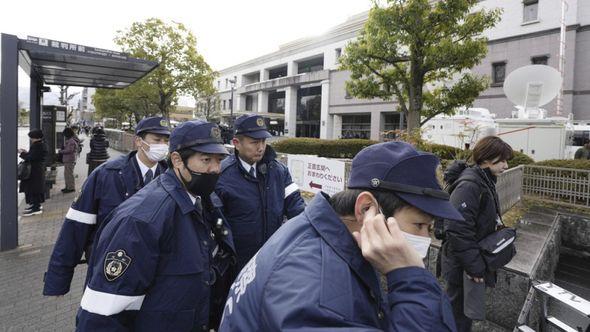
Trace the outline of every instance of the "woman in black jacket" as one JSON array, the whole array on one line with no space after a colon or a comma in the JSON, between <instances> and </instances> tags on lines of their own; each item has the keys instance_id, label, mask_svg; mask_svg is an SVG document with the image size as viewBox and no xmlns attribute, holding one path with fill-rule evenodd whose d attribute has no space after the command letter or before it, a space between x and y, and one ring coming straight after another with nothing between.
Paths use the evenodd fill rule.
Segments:
<instances>
[{"instance_id":1,"label":"woman in black jacket","mask_svg":"<svg viewBox=\"0 0 590 332\"><path fill-rule=\"evenodd\" d=\"M25 192L25 202L30 205L25 211L23 216L29 216L43 213L41 203L45 202L45 163L48 152L48 148L43 139L43 132L39 129L35 129L28 133L30 140L30 150L19 149L20 158L31 164L31 172L29 178L20 182L19 192Z\"/></svg>"},{"instance_id":2,"label":"woman in black jacket","mask_svg":"<svg viewBox=\"0 0 590 332\"><path fill-rule=\"evenodd\" d=\"M466 316L463 306L464 272L467 279L476 283L484 283L487 287L495 287L496 273L487 269L479 248L478 242L496 230L498 226L502 225L497 194L495 186L497 176L508 168L507 160L511 159L513 154L512 148L498 137L489 136L478 141L473 150L471 159L475 162L471 167L464 163L453 163L445 173L445 177L451 197L450 201L464 217L464 221L445 221L445 240L443 246L441 267L443 277L446 282L446 290L452 304L458 331L471 331L472 320ZM480 300L485 302L485 297Z\"/></svg>"}]
</instances>

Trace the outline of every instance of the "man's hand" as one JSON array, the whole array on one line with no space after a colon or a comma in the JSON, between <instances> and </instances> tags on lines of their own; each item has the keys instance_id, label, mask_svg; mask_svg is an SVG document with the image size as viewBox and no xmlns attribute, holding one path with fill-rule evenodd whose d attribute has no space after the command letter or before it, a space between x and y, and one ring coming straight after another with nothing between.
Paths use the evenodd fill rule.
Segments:
<instances>
[{"instance_id":1,"label":"man's hand","mask_svg":"<svg viewBox=\"0 0 590 332\"><path fill-rule=\"evenodd\" d=\"M361 249L363 255L380 273L385 274L393 270L409 266L424 267L423 261L417 251L408 243L400 230L395 218L389 217L386 224L383 214L376 214L376 206L371 206L366 212L364 216L363 226L360 232L353 232L353 236Z\"/></svg>"},{"instance_id":2,"label":"man's hand","mask_svg":"<svg viewBox=\"0 0 590 332\"><path fill-rule=\"evenodd\" d=\"M479 283L483 283L484 281L484 279L483 278L473 277L472 277L467 274L467 278L474 281L474 282Z\"/></svg>"}]
</instances>

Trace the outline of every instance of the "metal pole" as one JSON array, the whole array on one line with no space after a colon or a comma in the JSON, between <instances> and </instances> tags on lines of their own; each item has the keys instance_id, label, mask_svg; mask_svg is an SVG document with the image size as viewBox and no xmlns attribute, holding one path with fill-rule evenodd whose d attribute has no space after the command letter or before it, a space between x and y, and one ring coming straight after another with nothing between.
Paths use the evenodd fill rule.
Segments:
<instances>
[{"instance_id":1,"label":"metal pole","mask_svg":"<svg viewBox=\"0 0 590 332\"><path fill-rule=\"evenodd\" d=\"M560 33L560 38L559 58L558 56L559 64L559 70L562 80L558 96L556 103L556 115L559 116L562 114L563 108L563 91L565 76L565 59L566 37L566 22L565 18L566 8L567 5L566 0L561 0L561 10Z\"/></svg>"},{"instance_id":2,"label":"metal pole","mask_svg":"<svg viewBox=\"0 0 590 332\"><path fill-rule=\"evenodd\" d=\"M233 102L234 104L233 95L233 91L234 87L232 82L231 88L230 105L230 127L233 133L234 126L233 111Z\"/></svg>"},{"instance_id":3,"label":"metal pole","mask_svg":"<svg viewBox=\"0 0 590 332\"><path fill-rule=\"evenodd\" d=\"M17 133L18 127L17 117L18 111L18 39L15 35L1 34L1 63L0 112L0 252L16 248L18 244L18 217L17 212L18 208L17 195L17 143L18 137Z\"/></svg>"}]
</instances>

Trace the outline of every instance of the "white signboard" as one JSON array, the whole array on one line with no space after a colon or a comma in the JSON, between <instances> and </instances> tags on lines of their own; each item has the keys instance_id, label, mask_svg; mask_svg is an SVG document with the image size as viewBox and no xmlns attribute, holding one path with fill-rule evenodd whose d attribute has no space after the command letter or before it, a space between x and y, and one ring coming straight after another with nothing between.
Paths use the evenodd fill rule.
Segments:
<instances>
[{"instance_id":1,"label":"white signboard","mask_svg":"<svg viewBox=\"0 0 590 332\"><path fill-rule=\"evenodd\" d=\"M330 195L340 192L345 189L345 162L309 155L288 155L288 166L294 182L299 186L301 190L317 193L322 191Z\"/></svg>"},{"instance_id":2,"label":"white signboard","mask_svg":"<svg viewBox=\"0 0 590 332\"><path fill-rule=\"evenodd\" d=\"M537 285L535 288L568 305L572 308L587 316L590 316L590 302L550 282L545 283Z\"/></svg>"}]
</instances>

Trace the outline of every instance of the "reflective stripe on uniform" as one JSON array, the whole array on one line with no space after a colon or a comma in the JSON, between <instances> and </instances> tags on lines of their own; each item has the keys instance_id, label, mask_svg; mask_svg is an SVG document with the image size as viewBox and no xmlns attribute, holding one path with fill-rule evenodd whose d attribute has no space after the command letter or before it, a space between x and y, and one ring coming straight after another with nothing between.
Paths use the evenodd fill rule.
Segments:
<instances>
[{"instance_id":1,"label":"reflective stripe on uniform","mask_svg":"<svg viewBox=\"0 0 590 332\"><path fill-rule=\"evenodd\" d=\"M285 195L284 197L286 198L293 193L299 190L299 188L296 183L292 183L286 187L285 190Z\"/></svg>"},{"instance_id":2,"label":"reflective stripe on uniform","mask_svg":"<svg viewBox=\"0 0 590 332\"><path fill-rule=\"evenodd\" d=\"M129 296L112 294L93 290L87 286L84 292L81 302L81 308L91 313L107 316L117 314L125 310L139 310L146 295L134 296Z\"/></svg>"},{"instance_id":3,"label":"reflective stripe on uniform","mask_svg":"<svg viewBox=\"0 0 590 332\"><path fill-rule=\"evenodd\" d=\"M92 214L79 211L74 209L70 207L65 217L68 219L78 222L91 225L96 224L97 216L96 214Z\"/></svg>"}]
</instances>

